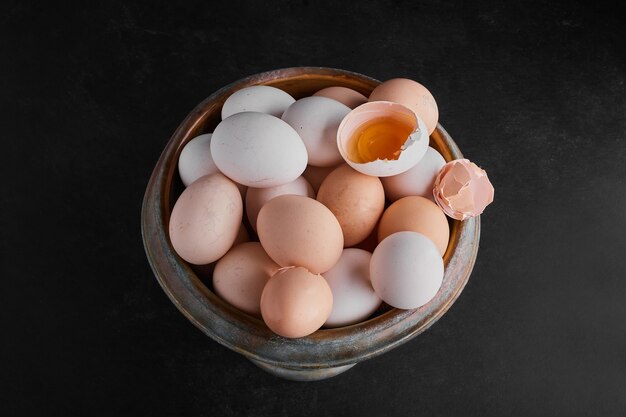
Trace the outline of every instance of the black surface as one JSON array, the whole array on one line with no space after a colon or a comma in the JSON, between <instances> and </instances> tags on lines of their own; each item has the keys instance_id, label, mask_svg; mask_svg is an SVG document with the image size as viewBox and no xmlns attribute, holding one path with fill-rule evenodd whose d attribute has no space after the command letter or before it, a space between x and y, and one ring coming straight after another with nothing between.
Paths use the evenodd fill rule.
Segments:
<instances>
[{"instance_id":1,"label":"black surface","mask_svg":"<svg viewBox=\"0 0 626 417\"><path fill-rule=\"evenodd\" d=\"M473 416L588 415L626 415L626 181L626 50L617 3L605 7L543 1L511 4L503 2L362 2L343 6L334 1L273 3L211 2L147 2L142 6L111 1L88 7L85 2L57 6L25 2L4 2L0 7L0 123L2 135L1 298L0 415L26 415L355 415L390 416L419 415ZM217 88L247 75L280 67L316 65L349 69L383 80L399 76L416 79L431 89L439 104L442 122L468 157L486 169L496 189L495 202L485 211L480 253L471 280L452 310L425 334L332 380L300 384L276 379L202 334L175 309L155 281L143 252L139 222L141 201L150 172L167 140L187 112Z\"/></svg>"}]
</instances>

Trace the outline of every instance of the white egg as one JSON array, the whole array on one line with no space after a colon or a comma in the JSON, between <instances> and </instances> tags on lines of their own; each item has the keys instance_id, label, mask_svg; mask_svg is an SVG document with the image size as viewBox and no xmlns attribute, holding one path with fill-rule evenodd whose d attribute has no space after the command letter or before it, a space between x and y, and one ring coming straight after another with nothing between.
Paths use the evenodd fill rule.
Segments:
<instances>
[{"instance_id":1,"label":"white egg","mask_svg":"<svg viewBox=\"0 0 626 417\"><path fill-rule=\"evenodd\" d=\"M245 199L245 206L247 216L254 230L256 230L256 223L259 212L265 203L275 197L282 195L300 195L315 199L315 194L312 187L304 177L300 176L293 181L286 184L264 188L258 188L248 187Z\"/></svg>"},{"instance_id":2,"label":"white egg","mask_svg":"<svg viewBox=\"0 0 626 417\"><path fill-rule=\"evenodd\" d=\"M247 87L237 91L227 98L222 108L222 120L230 116L237 113L249 111L259 112L269 114L277 117L281 117L283 113L295 100L293 97L284 91L274 87L260 85L256 86Z\"/></svg>"},{"instance_id":3,"label":"white egg","mask_svg":"<svg viewBox=\"0 0 626 417\"><path fill-rule=\"evenodd\" d=\"M281 118L298 132L307 149L310 165L321 167L335 166L343 160L336 143L337 130L342 120L350 111L349 107L335 100L324 97L306 97L297 101L287 108Z\"/></svg>"},{"instance_id":4,"label":"white egg","mask_svg":"<svg viewBox=\"0 0 626 417\"><path fill-rule=\"evenodd\" d=\"M210 146L212 134L203 134L194 138L187 143L181 152L178 163L178 168L181 179L184 185L187 186L202 176L216 173L220 171L215 164L211 155Z\"/></svg>"},{"instance_id":5,"label":"white egg","mask_svg":"<svg viewBox=\"0 0 626 417\"><path fill-rule=\"evenodd\" d=\"M409 231L404 231L392 234L379 243L374 251L370 264L370 277L374 289L383 301L394 307L404 309L413 309L423 306L436 295L443 281L444 269L443 261L438 249L432 241L420 233Z\"/></svg>"},{"instance_id":6,"label":"white egg","mask_svg":"<svg viewBox=\"0 0 626 417\"><path fill-rule=\"evenodd\" d=\"M258 188L272 187L288 183L300 176L307 166L307 154L305 146L299 136L293 128L279 118L267 114L256 112L244 112L235 114L225 119L215 128L211 142L211 153L215 163L221 172L233 180L246 186Z\"/></svg>"},{"instance_id":7,"label":"white egg","mask_svg":"<svg viewBox=\"0 0 626 417\"><path fill-rule=\"evenodd\" d=\"M434 201L433 190L433 186L437 175L446 163L442 155L433 148L428 147L424 156L416 165L407 171L398 175L381 178L386 197L392 202L407 196L422 196Z\"/></svg>"},{"instance_id":8,"label":"white egg","mask_svg":"<svg viewBox=\"0 0 626 417\"><path fill-rule=\"evenodd\" d=\"M361 322L375 312L381 304L381 300L374 290L370 281L369 272L371 253L361 249L349 248L343 250L341 257L334 267L322 275L330 286L333 296L333 305L331 313L324 325L326 327L339 327Z\"/></svg>"},{"instance_id":9,"label":"white egg","mask_svg":"<svg viewBox=\"0 0 626 417\"><path fill-rule=\"evenodd\" d=\"M361 105L350 112L342 121L337 133L337 146L342 157L352 168L366 175L382 177L386 177L400 174L414 167L422 158L426 152L429 141L428 130L422 119L405 106L396 103L380 101L375 101ZM379 133L370 135L365 132L368 127ZM368 159L363 160L363 152L367 153ZM394 157L388 159L390 152L394 151ZM393 148L384 144L395 143ZM395 139L401 139L400 143Z\"/></svg>"}]
</instances>

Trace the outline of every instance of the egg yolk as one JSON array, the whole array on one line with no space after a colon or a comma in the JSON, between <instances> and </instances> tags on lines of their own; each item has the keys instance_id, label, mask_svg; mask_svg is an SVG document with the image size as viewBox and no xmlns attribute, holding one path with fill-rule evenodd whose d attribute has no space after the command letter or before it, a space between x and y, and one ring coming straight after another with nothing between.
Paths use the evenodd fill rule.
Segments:
<instances>
[{"instance_id":1,"label":"egg yolk","mask_svg":"<svg viewBox=\"0 0 626 417\"><path fill-rule=\"evenodd\" d=\"M385 117L381 117L368 122L356 129L348 144L348 156L353 162L360 163L365 163L377 160L397 160L403 150L403 146L415 128L415 122L409 118Z\"/></svg>"}]
</instances>

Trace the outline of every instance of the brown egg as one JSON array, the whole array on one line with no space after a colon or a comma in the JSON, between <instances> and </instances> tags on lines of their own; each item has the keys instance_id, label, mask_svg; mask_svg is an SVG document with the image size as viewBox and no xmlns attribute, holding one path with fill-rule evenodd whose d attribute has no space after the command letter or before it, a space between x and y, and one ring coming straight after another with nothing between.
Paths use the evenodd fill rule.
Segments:
<instances>
[{"instance_id":1,"label":"brown egg","mask_svg":"<svg viewBox=\"0 0 626 417\"><path fill-rule=\"evenodd\" d=\"M401 78L397 78L386 81L375 88L370 95L369 101L389 101L401 104L407 107L423 120L428 129L430 135L436 128L439 114L437 104L432 94L421 84L413 80Z\"/></svg>"},{"instance_id":2,"label":"brown egg","mask_svg":"<svg viewBox=\"0 0 626 417\"><path fill-rule=\"evenodd\" d=\"M338 260L341 255L343 247L343 237L340 225L331 211L322 204L311 198L295 195L283 195L274 198L268 202L261 208L257 220L257 230L260 242L270 257L281 266L302 266L314 273L323 273L330 269Z\"/></svg>"},{"instance_id":3,"label":"brown egg","mask_svg":"<svg viewBox=\"0 0 626 417\"><path fill-rule=\"evenodd\" d=\"M237 237L242 220L243 210L243 205L240 193L236 185L222 174L214 174L200 178L187 187L179 197L175 204L170 217L169 234L174 249L181 258L190 263L198 265L208 264L215 261L224 255L231 247Z\"/></svg>"},{"instance_id":4,"label":"brown egg","mask_svg":"<svg viewBox=\"0 0 626 417\"><path fill-rule=\"evenodd\" d=\"M384 189L379 178L359 173L347 165L342 165L329 174L321 185L317 195L317 200L325 205L335 215L341 226L344 238L344 245L348 247L363 241L374 229L379 218L383 212L385 203Z\"/></svg>"},{"instance_id":5,"label":"brown egg","mask_svg":"<svg viewBox=\"0 0 626 417\"><path fill-rule=\"evenodd\" d=\"M266 253L259 242L245 242L234 247L217 262L213 274L213 286L216 294L235 307L249 314L260 316L261 312L260 307L261 294L268 280L280 267Z\"/></svg>"},{"instance_id":6,"label":"brown egg","mask_svg":"<svg viewBox=\"0 0 626 417\"><path fill-rule=\"evenodd\" d=\"M312 333L321 327L328 318L332 310L333 298L331 290L325 279L320 275L316 275L301 267L282 269L271 277L264 289L261 298L261 311L263 319L269 328L274 332L284 337L291 338L303 337Z\"/></svg>"},{"instance_id":7,"label":"brown egg","mask_svg":"<svg viewBox=\"0 0 626 417\"><path fill-rule=\"evenodd\" d=\"M378 229L378 241L380 242L388 236L397 232L404 231L411 231L421 233L434 242L442 256L445 253L449 239L449 225L446 217L442 210L434 203L430 200L420 196L409 196L400 199L389 206L385 211L381 219Z\"/></svg>"},{"instance_id":8,"label":"brown egg","mask_svg":"<svg viewBox=\"0 0 626 417\"><path fill-rule=\"evenodd\" d=\"M330 98L336 100L352 109L357 107L362 104L366 103L368 99L362 94L356 91L349 88L338 86L332 86L320 90L313 94L315 96L320 96Z\"/></svg>"},{"instance_id":9,"label":"brown egg","mask_svg":"<svg viewBox=\"0 0 626 417\"><path fill-rule=\"evenodd\" d=\"M312 186L315 193L317 193L322 182L337 166L329 167L317 167L308 165L302 175Z\"/></svg>"}]
</instances>

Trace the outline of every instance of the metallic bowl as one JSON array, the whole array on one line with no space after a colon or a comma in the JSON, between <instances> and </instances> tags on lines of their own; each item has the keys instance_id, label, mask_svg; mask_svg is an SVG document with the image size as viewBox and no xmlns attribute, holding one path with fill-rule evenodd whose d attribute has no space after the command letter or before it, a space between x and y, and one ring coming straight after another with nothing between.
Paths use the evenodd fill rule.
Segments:
<instances>
[{"instance_id":1,"label":"metallic bowl","mask_svg":"<svg viewBox=\"0 0 626 417\"><path fill-rule=\"evenodd\" d=\"M201 280L191 267L176 254L168 236L168 222L173 204L181 191L177 171L178 156L186 143L197 135L212 131L221 119L221 108L226 98L239 89L254 85L268 85L282 89L298 99L330 86L346 86L367 95L381 82L363 75L338 69L314 67L295 67L261 73L237 81L215 92L193 109L174 133L156 164L145 193L142 210L142 237L149 262L159 283L174 305L198 328L217 342L241 354L266 371L287 379L306 381L324 379L345 371L359 362L377 356L415 337L436 322L453 304L469 279L478 251L480 231L480 217L469 219L463 222L452 220L450 241L444 257L445 272L442 286L434 299L422 307L412 310L389 309L361 323L334 329L321 329L306 337L295 339L284 338L271 332L261 320L239 311L218 297ZM430 138L431 145L439 151L447 161L463 157L458 147L442 126L438 125Z\"/></svg>"}]
</instances>

